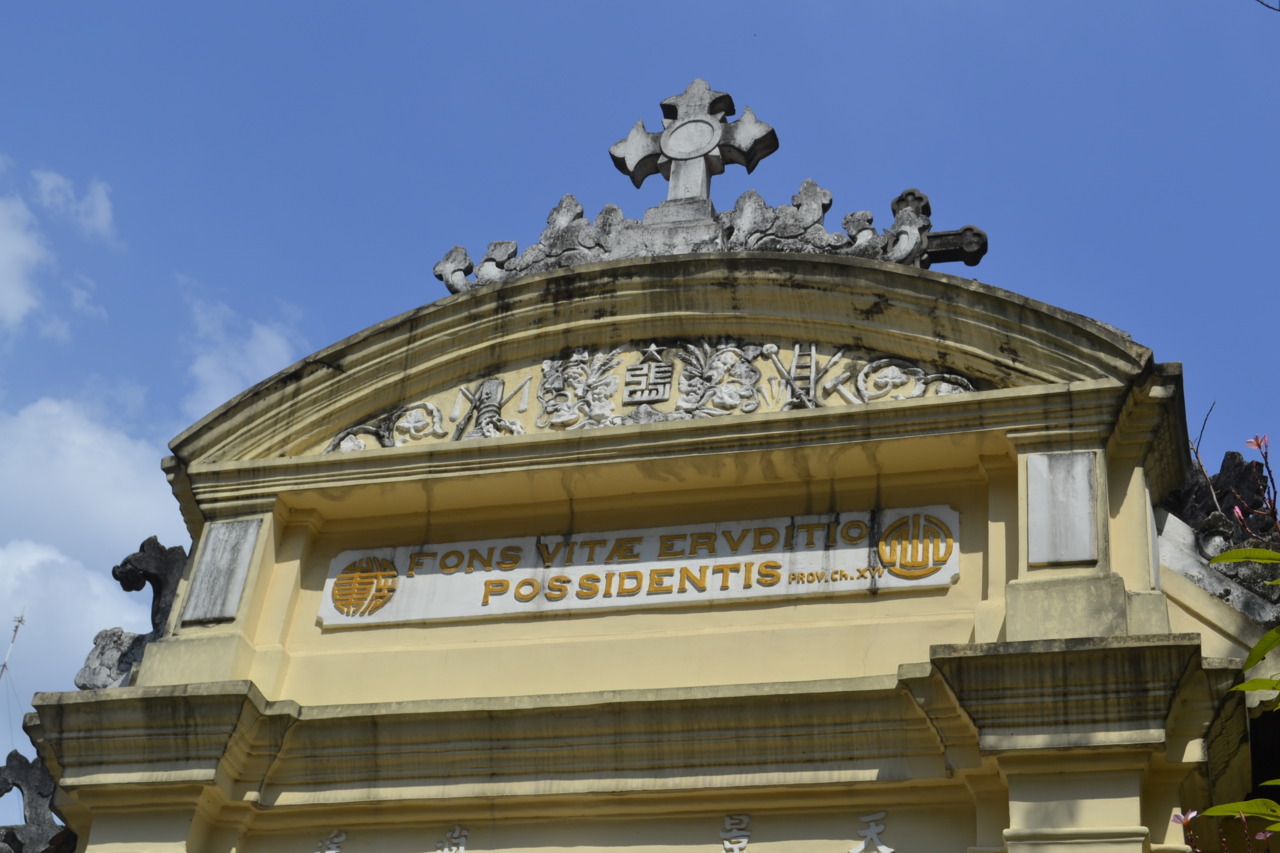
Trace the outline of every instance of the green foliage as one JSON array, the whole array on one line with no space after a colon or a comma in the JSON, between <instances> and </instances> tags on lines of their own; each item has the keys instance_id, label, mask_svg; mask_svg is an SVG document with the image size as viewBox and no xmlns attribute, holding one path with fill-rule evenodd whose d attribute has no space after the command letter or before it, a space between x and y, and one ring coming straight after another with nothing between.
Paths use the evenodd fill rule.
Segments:
<instances>
[{"instance_id":1,"label":"green foliage","mask_svg":"<svg viewBox=\"0 0 1280 853\"><path fill-rule=\"evenodd\" d=\"M1253 562L1260 563L1280 563L1280 553L1271 549L1238 549L1225 552L1211 559L1210 563ZM1267 632L1252 648L1242 668L1246 671L1261 662L1269 652L1280 646L1280 626ZM1258 689L1280 689L1274 679L1253 679L1233 689L1253 690ZM1262 686L1249 686L1258 682L1268 682ZM1280 584L1280 580L1274 580L1270 584Z\"/></svg>"},{"instance_id":2,"label":"green foliage","mask_svg":"<svg viewBox=\"0 0 1280 853\"><path fill-rule=\"evenodd\" d=\"M1267 632L1252 648L1242 668L1247 671L1263 660L1268 653L1280 645L1280 626Z\"/></svg>"},{"instance_id":3,"label":"green foliage","mask_svg":"<svg viewBox=\"0 0 1280 853\"><path fill-rule=\"evenodd\" d=\"M1207 809L1202 813L1208 816L1231 816L1258 817L1275 822L1267 826L1268 831L1280 829L1280 804L1268 799L1256 799L1247 801L1216 806ZM1280 780L1272 780L1269 784L1280 784Z\"/></svg>"},{"instance_id":4,"label":"green foliage","mask_svg":"<svg viewBox=\"0 0 1280 853\"><path fill-rule=\"evenodd\" d=\"M1212 558L1209 563L1218 563L1249 562L1264 563L1280 563L1280 553L1269 549L1245 548L1227 551Z\"/></svg>"},{"instance_id":5,"label":"green foliage","mask_svg":"<svg viewBox=\"0 0 1280 853\"><path fill-rule=\"evenodd\" d=\"M1231 688L1232 690L1241 691L1280 690L1280 679L1260 678L1254 678L1244 682Z\"/></svg>"},{"instance_id":6,"label":"green foliage","mask_svg":"<svg viewBox=\"0 0 1280 853\"><path fill-rule=\"evenodd\" d=\"M1257 817L1272 821L1266 830L1280 830L1280 804L1270 799L1257 799L1214 806L1205 810L1203 814L1211 816L1224 816ZM1210 563L1250 562L1263 563L1280 563L1280 552L1266 549L1236 549L1211 558ZM1267 632L1252 648L1243 666L1246 671L1261 662L1269 652L1280 646L1280 626ZM1268 678L1254 678L1232 688L1241 691L1268 690L1280 690L1280 679ZM1280 779L1264 782L1263 785L1280 785Z\"/></svg>"}]
</instances>

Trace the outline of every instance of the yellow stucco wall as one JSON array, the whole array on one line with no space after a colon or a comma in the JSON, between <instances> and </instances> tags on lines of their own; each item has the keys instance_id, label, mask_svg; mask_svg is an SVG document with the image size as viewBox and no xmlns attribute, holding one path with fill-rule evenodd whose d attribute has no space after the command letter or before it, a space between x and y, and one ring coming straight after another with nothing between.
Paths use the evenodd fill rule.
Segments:
<instances>
[{"instance_id":1,"label":"yellow stucco wall","mask_svg":"<svg viewBox=\"0 0 1280 853\"><path fill-rule=\"evenodd\" d=\"M297 851L331 837L344 851L450 849L449 830L464 825L470 850L724 848L725 815L748 815L752 850L849 851L876 820L894 849L1143 849L1177 843L1162 822L1173 809L1239 777L1207 772L1209 734L1231 717L1229 668L1202 659L1241 649L1239 632L1211 630L1186 589L1169 609L1152 548L1151 501L1181 479L1184 435L1178 374L1112 328L955 276L849 259L755 254L701 256L588 266L470 292L398 317L323 351L238 397L175 440L167 469L198 545L164 639L150 646L132 688L41 698L32 727L61 778L63 810L89 850ZM668 606L646 598L609 610L334 627L319 620L339 554L403 546L622 531L928 506L957 512L958 579L951 586ZM587 407L551 422L547 376L576 352L618 355L596 387L618 395L650 342L667 350L674 390L655 412L680 412L681 351L722 347L726 338L750 350L768 399L748 410L735 401L713 416L582 428ZM221 620L184 620L211 524L261 519L233 613ZM848 383L815 392L815 406L785 404L801 343ZM1069 514L1097 553L1036 561L1036 537L1057 536L1057 514ZM918 397L858 399L857 381L888 377L886 365L917 370ZM1079 461L1093 491L1038 493L1034 470ZM473 399L493 377L504 387L492 437L453 441L480 421ZM635 411L601 392L596 413ZM1172 753L1172 730L1196 735Z\"/></svg>"}]
</instances>

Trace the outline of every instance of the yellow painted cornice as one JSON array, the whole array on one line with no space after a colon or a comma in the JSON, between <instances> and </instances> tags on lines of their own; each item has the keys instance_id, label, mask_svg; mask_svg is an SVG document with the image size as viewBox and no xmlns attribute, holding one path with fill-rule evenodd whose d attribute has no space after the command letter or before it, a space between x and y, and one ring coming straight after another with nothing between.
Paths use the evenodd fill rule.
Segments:
<instances>
[{"instance_id":1,"label":"yellow painted cornice","mask_svg":"<svg viewBox=\"0 0 1280 853\"><path fill-rule=\"evenodd\" d=\"M348 823L570 814L587 797L602 816L699 809L727 794L757 809L872 802L867 795L908 803L965 799L967 777L990 776L1011 762L1053 764L1063 746L1133 761L1193 761L1181 752L1166 755L1165 717L1178 707L1178 737L1203 738L1231 682L1220 662L1201 661L1197 636L1170 635L932 647L930 662L902 665L897 674L809 681L300 707L291 701L267 701L249 681L170 687L137 687L77 693L37 694L27 728L58 775L68 816L146 804L202 805L214 822L269 831L314 823L318 814ZM1135 667L1147 675L1135 683Z\"/></svg>"}]
</instances>

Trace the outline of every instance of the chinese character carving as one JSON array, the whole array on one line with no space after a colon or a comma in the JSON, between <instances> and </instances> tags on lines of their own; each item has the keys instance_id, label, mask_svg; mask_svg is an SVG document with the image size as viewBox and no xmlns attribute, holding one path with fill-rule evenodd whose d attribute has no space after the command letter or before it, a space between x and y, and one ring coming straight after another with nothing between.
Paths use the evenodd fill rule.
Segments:
<instances>
[{"instance_id":1,"label":"chinese character carving","mask_svg":"<svg viewBox=\"0 0 1280 853\"><path fill-rule=\"evenodd\" d=\"M669 399L672 385L674 366L664 361L661 356L662 349L651 343L649 347L642 352L640 361L627 367L623 395L623 403L629 405L664 402Z\"/></svg>"},{"instance_id":2,"label":"chinese character carving","mask_svg":"<svg viewBox=\"0 0 1280 853\"><path fill-rule=\"evenodd\" d=\"M745 814L734 814L724 816L724 827L720 834L722 841L723 850L727 853L746 853L748 841L751 834L749 827L750 817Z\"/></svg>"},{"instance_id":3,"label":"chinese character carving","mask_svg":"<svg viewBox=\"0 0 1280 853\"><path fill-rule=\"evenodd\" d=\"M867 824L867 828L859 830L859 834L864 839L852 848L848 853L894 853L894 848L888 846L883 843L878 835L886 829L880 821L886 817L886 813L882 811L860 817L861 821Z\"/></svg>"},{"instance_id":4,"label":"chinese character carving","mask_svg":"<svg viewBox=\"0 0 1280 853\"><path fill-rule=\"evenodd\" d=\"M469 831L456 824L451 831L447 832L442 841L436 842L436 849L442 853L465 853L466 849L466 840L469 835Z\"/></svg>"},{"instance_id":5,"label":"chinese character carving","mask_svg":"<svg viewBox=\"0 0 1280 853\"><path fill-rule=\"evenodd\" d=\"M344 831L338 830L334 830L324 839L317 842L316 849L316 853L341 853L342 847L342 843L346 840L347 835Z\"/></svg>"}]
</instances>

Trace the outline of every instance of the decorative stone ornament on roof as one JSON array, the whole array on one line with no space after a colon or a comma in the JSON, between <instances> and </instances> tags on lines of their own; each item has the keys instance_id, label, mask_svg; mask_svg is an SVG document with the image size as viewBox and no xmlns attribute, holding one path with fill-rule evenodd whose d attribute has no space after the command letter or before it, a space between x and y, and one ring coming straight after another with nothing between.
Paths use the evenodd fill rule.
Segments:
<instances>
[{"instance_id":1,"label":"decorative stone ornament on roof","mask_svg":"<svg viewBox=\"0 0 1280 853\"><path fill-rule=\"evenodd\" d=\"M712 91L704 80L696 79L683 94L662 101L664 132L649 133L642 120L637 121L626 138L611 147L610 154L617 169L630 176L637 189L649 175L660 173L669 181L668 203L688 201L690 208L709 207L710 177L724 172L724 162L739 163L751 173L760 160L776 151L779 145L774 129L758 119L749 107L740 119L730 123L725 118L736 111L732 99L727 93Z\"/></svg>"},{"instance_id":2,"label":"decorative stone ornament on roof","mask_svg":"<svg viewBox=\"0 0 1280 853\"><path fill-rule=\"evenodd\" d=\"M831 193L806 179L789 204L771 208L754 189L743 194L731 210L717 214L709 196L711 177L724 172L725 163L740 163L750 173L760 161L779 148L777 133L748 107L737 121L727 121L736 112L732 98L698 78L681 94L662 101L664 131L649 132L641 119L609 150L614 164L638 187L652 174L660 174L670 182L667 201L647 211L643 221L626 219L618 206L608 204L592 221L585 218L583 208L572 195L565 195L550 213L540 240L520 253L514 240L492 242L477 268L464 247L454 246L434 268L434 273L454 294L520 276L592 262L665 255L729 251L762 251L845 255L927 268L936 263L959 261L976 266L988 249L987 234L974 226L932 233L930 199L916 189L906 190L892 202L893 224L882 233L875 229L870 211L851 212L842 219L843 234L828 233L823 222L832 204Z\"/></svg>"}]
</instances>

